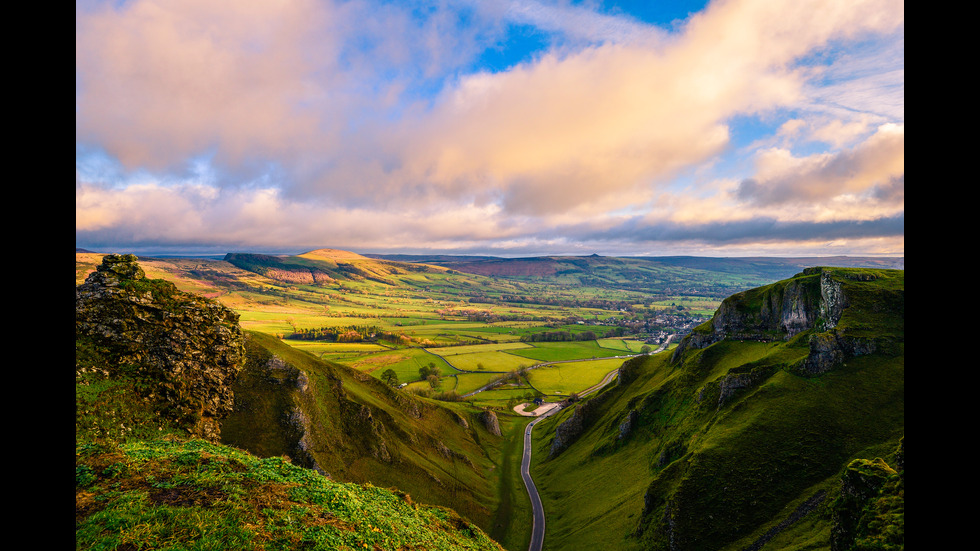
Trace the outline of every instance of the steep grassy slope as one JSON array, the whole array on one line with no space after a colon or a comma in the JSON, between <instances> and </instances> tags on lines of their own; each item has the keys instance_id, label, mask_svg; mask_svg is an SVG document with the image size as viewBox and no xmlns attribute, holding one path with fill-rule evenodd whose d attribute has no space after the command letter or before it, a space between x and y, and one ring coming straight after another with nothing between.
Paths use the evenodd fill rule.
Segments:
<instances>
[{"instance_id":1,"label":"steep grassy slope","mask_svg":"<svg viewBox=\"0 0 980 551\"><path fill-rule=\"evenodd\" d=\"M841 474L852 459L891 458L904 432L904 271L813 269L781 282L740 294L725 301L714 318L685 340L672 357L660 356L629 362L621 372L620 384L591 399L595 405L567 411L541 425L535 444L537 463L532 471L543 490L549 529L544 544L551 549L623 548L628 549L827 549L835 526L830 506L841 491ZM581 430L570 432L577 414ZM556 432L561 426L561 446L555 446Z\"/></svg>"},{"instance_id":2,"label":"steep grassy slope","mask_svg":"<svg viewBox=\"0 0 980 551\"><path fill-rule=\"evenodd\" d=\"M265 456L286 454L301 464L329 473L334 479L395 487L412 495L418 501L449 506L482 527L489 527L495 510L497 479L492 475L499 458L499 436L491 435L479 421L479 411L465 404L435 402L393 389L372 376L341 365L326 362L262 333L249 333L246 345L247 357L246 368L233 386L236 398L235 410L222 424L222 442Z\"/></svg>"}]
</instances>

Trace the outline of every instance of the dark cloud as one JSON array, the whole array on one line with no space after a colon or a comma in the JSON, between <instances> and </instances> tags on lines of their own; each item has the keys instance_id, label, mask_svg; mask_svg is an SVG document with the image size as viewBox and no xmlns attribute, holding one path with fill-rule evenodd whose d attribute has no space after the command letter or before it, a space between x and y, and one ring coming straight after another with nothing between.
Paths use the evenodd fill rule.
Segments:
<instances>
[{"instance_id":1,"label":"dark cloud","mask_svg":"<svg viewBox=\"0 0 980 551\"><path fill-rule=\"evenodd\" d=\"M697 241L715 245L760 242L774 242L899 237L904 235L904 211L898 215L871 220L845 220L825 222L803 221L781 221L773 218L759 217L742 221L728 221L691 225L668 222L649 224L637 218L610 229L594 231L584 226L564 228L556 234L587 241L625 241L639 243Z\"/></svg>"}]
</instances>

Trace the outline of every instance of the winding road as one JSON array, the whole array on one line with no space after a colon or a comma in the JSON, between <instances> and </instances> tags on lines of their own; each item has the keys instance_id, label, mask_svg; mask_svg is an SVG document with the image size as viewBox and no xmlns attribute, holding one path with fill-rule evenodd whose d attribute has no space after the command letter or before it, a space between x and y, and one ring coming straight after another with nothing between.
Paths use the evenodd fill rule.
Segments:
<instances>
[{"instance_id":1,"label":"winding road","mask_svg":"<svg viewBox=\"0 0 980 551\"><path fill-rule=\"evenodd\" d=\"M533 427L541 420L561 410L562 405L549 410L532 421L526 426L524 434L524 442L521 469L521 475L530 498L532 509L532 533L528 551L541 551L545 532L545 517L540 497L530 473L530 466L532 450L531 436ZM618 373L618 369L607 374L601 382L583 391L579 396L584 396L597 391L611 382ZM652 354L660 353L665 350L671 339L670 337ZM629 358L636 356L625 356ZM620 358L624 356L616 356Z\"/></svg>"},{"instance_id":2,"label":"winding road","mask_svg":"<svg viewBox=\"0 0 980 551\"><path fill-rule=\"evenodd\" d=\"M532 445L531 440L532 429L541 420L562 409L560 406L550 410L533 420L526 426L524 434L524 446L521 467L521 475L530 498L532 507L532 535L528 551L540 551L542 548L545 530L545 518L541 500L529 471L530 467Z\"/></svg>"}]
</instances>

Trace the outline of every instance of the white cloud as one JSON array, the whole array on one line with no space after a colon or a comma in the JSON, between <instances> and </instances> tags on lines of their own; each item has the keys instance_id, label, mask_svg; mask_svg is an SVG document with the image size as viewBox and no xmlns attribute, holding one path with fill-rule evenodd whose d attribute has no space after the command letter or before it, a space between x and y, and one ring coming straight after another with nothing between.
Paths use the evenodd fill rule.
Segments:
<instances>
[{"instance_id":1,"label":"white cloud","mask_svg":"<svg viewBox=\"0 0 980 551\"><path fill-rule=\"evenodd\" d=\"M897 0L772 2L767 0L721 0L669 33L624 17L612 17L562 3L468 4L466 13L437 3L415 12L396 4L314 1L221 3L185 0L138 0L118 6L79 11L76 20L76 150L97 149L120 161L122 168L93 175L84 161L76 161L76 235L107 232L150 239L222 239L228 242L326 240L378 245L407 241L490 243L499 238L522 244L544 229L588 218L606 225L638 204L675 222L743 220L761 215L766 208L807 200L812 205L786 207L795 216L824 220L865 207L904 202L904 160L891 140L883 129L864 141L881 122L901 122L904 108L903 45L839 54L850 41L901 31L905 7ZM674 176L713 164L732 152L732 117L769 117L791 113L756 158L756 175L740 187L740 204L730 192L737 175L703 179L697 194L668 185ZM468 73L463 70L498 39L507 20L529 23L561 36L561 47L501 73ZM204 182L186 174L188 159L207 158L215 177ZM823 153L793 154L790 146L808 141L832 146ZM151 169L159 180L126 187L135 169ZM833 51L830 66L800 58L823 50ZM845 168L859 171L855 177L834 173Z\"/></svg>"}]
</instances>

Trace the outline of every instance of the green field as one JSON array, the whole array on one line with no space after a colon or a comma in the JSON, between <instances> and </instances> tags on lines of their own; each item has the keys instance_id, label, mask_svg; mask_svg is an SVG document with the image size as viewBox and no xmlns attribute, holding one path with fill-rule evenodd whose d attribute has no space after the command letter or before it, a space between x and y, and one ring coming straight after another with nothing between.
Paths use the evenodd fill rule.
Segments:
<instances>
[{"instance_id":1,"label":"green field","mask_svg":"<svg viewBox=\"0 0 980 551\"><path fill-rule=\"evenodd\" d=\"M569 342L544 342L534 343L534 348L513 350L508 353L543 362L550 362L608 357L613 356L624 355L624 351L615 349L602 347L594 341L571 341Z\"/></svg>"},{"instance_id":2,"label":"green field","mask_svg":"<svg viewBox=\"0 0 980 551\"><path fill-rule=\"evenodd\" d=\"M624 338L603 338L597 340L598 345L602 347L617 350L621 350L631 354L638 354L642 352L644 347L651 349L655 349L656 345L649 345L640 340Z\"/></svg>"},{"instance_id":3,"label":"green field","mask_svg":"<svg viewBox=\"0 0 980 551\"><path fill-rule=\"evenodd\" d=\"M506 352L491 351L489 352L475 352L467 354L446 357L447 361L461 370L472 371L487 371L506 372L520 369L536 363L525 358Z\"/></svg>"},{"instance_id":4,"label":"green field","mask_svg":"<svg viewBox=\"0 0 980 551\"><path fill-rule=\"evenodd\" d=\"M565 363L560 363L534 369L528 372L530 384L545 394L556 394L569 395L573 393L579 393L600 382L608 373L617 369L621 366L624 360L620 359L610 359L606 360L595 360Z\"/></svg>"}]
</instances>

